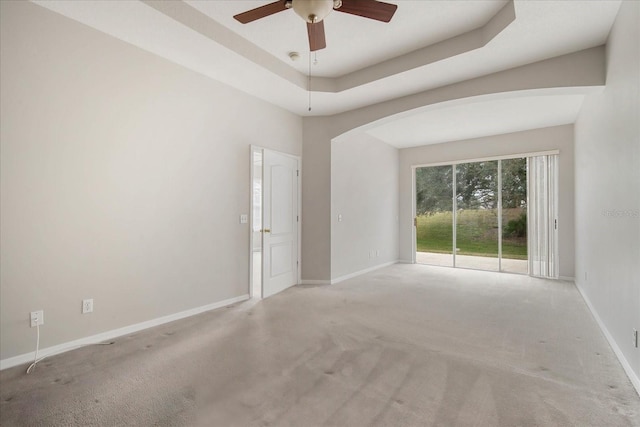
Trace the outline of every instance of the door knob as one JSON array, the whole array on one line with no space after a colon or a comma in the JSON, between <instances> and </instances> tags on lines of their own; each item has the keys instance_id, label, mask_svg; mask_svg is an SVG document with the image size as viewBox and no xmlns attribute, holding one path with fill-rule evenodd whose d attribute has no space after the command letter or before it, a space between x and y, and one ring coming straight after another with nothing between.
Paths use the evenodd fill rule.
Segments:
<instances>
[{"instance_id":1,"label":"door knob","mask_svg":"<svg viewBox=\"0 0 640 427\"><path fill-rule=\"evenodd\" d=\"M269 229L263 229L262 231L265 233L269 233L272 231Z\"/></svg>"}]
</instances>

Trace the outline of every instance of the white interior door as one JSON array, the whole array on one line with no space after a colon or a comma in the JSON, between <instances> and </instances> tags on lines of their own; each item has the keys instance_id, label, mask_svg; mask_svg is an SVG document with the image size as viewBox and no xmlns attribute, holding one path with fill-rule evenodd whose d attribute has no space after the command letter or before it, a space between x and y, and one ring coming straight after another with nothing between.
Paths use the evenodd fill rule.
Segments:
<instances>
[{"instance_id":1,"label":"white interior door","mask_svg":"<svg viewBox=\"0 0 640 427\"><path fill-rule=\"evenodd\" d=\"M268 297L296 284L298 275L298 159L264 149L263 193L263 297Z\"/></svg>"}]
</instances>

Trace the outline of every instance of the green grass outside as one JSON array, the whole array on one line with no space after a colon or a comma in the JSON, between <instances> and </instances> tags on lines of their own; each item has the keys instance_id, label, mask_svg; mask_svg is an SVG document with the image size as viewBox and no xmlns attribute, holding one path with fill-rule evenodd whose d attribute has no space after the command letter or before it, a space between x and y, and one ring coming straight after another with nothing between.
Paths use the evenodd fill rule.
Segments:
<instances>
[{"instance_id":1,"label":"green grass outside","mask_svg":"<svg viewBox=\"0 0 640 427\"><path fill-rule=\"evenodd\" d=\"M491 257L498 257L498 227L497 212L492 210L462 210L457 213L457 254ZM452 253L452 212L439 212L426 215L417 216L417 252ZM527 245L526 238L503 238L502 251L503 258L516 259L527 259ZM505 209L503 213L503 225L512 219L516 219L524 211L521 209Z\"/></svg>"}]
</instances>

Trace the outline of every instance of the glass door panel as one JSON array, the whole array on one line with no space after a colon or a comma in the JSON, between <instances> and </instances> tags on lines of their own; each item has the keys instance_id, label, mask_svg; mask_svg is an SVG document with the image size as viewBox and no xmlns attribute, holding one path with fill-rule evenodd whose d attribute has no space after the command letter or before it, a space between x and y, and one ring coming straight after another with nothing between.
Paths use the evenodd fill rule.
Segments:
<instances>
[{"instance_id":1,"label":"glass door panel","mask_svg":"<svg viewBox=\"0 0 640 427\"><path fill-rule=\"evenodd\" d=\"M502 189L502 252L501 269L506 272L528 274L527 233L527 158L501 160L502 181L501 185Z\"/></svg>"},{"instance_id":2,"label":"glass door panel","mask_svg":"<svg viewBox=\"0 0 640 427\"><path fill-rule=\"evenodd\" d=\"M453 166L435 166L429 167L416 168L416 263L453 267Z\"/></svg>"},{"instance_id":3,"label":"glass door panel","mask_svg":"<svg viewBox=\"0 0 640 427\"><path fill-rule=\"evenodd\" d=\"M498 161L486 161L482 162L468 163L456 165L456 249L455 266L459 267L495 271L499 271L499 245L498 172Z\"/></svg>"}]
</instances>

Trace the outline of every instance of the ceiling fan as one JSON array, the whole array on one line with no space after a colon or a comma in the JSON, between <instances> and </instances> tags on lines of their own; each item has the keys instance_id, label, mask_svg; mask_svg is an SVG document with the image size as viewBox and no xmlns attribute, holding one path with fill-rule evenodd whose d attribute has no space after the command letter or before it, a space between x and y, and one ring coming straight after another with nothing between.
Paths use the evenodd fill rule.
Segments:
<instances>
[{"instance_id":1,"label":"ceiling fan","mask_svg":"<svg viewBox=\"0 0 640 427\"><path fill-rule=\"evenodd\" d=\"M234 16L236 20L244 24L260 19L291 8L307 22L307 28L310 50L315 51L325 48L326 44L323 19L333 10L385 22L389 22L397 9L397 5L382 2L375 0L279 0Z\"/></svg>"}]
</instances>

